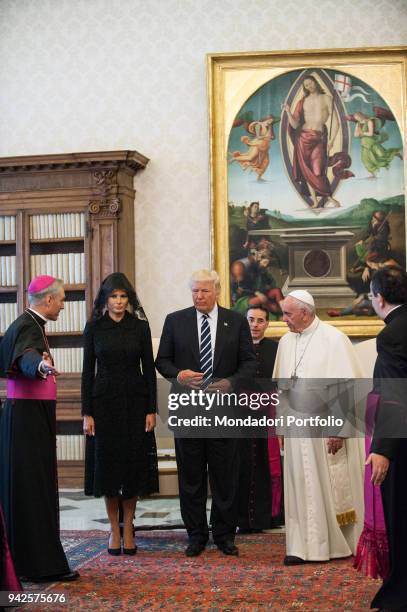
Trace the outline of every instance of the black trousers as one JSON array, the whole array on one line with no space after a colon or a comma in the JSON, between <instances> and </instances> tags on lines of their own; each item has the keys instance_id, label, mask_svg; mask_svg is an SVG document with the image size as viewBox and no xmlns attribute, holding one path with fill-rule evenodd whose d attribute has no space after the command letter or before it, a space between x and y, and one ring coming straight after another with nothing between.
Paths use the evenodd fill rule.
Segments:
<instances>
[{"instance_id":1,"label":"black trousers","mask_svg":"<svg viewBox=\"0 0 407 612\"><path fill-rule=\"evenodd\" d=\"M206 510L207 496L207 486L208 474L212 495L212 508L211 515L213 539L216 544L228 540L234 540L237 523L238 506L237 493L239 470L238 440L232 439L215 439L181 438L175 440L176 457L177 463L181 514L191 542L205 544L208 540L209 534Z\"/></svg>"},{"instance_id":2,"label":"black trousers","mask_svg":"<svg viewBox=\"0 0 407 612\"><path fill-rule=\"evenodd\" d=\"M371 604L371 608L387 608L393 610L407 610L407 564L406 560L407 550L407 439L401 439L395 459L391 461L387 475L381 487L387 534L389 542L390 558L390 574L374 598Z\"/></svg>"}]
</instances>

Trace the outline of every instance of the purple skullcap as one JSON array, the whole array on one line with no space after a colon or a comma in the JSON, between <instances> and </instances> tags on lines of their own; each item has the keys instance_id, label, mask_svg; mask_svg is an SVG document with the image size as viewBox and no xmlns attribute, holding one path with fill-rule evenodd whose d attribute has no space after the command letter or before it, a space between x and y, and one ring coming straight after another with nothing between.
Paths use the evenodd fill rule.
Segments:
<instances>
[{"instance_id":1,"label":"purple skullcap","mask_svg":"<svg viewBox=\"0 0 407 612\"><path fill-rule=\"evenodd\" d=\"M51 286L57 279L53 277L48 275L41 275L32 279L28 286L27 290L30 295L35 294L40 292Z\"/></svg>"}]
</instances>

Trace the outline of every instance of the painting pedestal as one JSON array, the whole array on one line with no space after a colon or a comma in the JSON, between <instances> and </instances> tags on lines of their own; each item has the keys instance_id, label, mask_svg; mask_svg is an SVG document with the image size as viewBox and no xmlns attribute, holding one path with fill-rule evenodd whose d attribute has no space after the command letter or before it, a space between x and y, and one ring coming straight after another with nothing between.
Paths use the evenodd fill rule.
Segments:
<instances>
[{"instance_id":1,"label":"painting pedestal","mask_svg":"<svg viewBox=\"0 0 407 612\"><path fill-rule=\"evenodd\" d=\"M341 226L328 227L296 228L273 230L266 230L261 234L268 235L273 239L277 239L288 246L289 266L288 277L283 289L284 294L296 289L306 289L313 295L317 308L342 308L348 306L356 295L347 282L347 262L346 245L353 237L356 228Z\"/></svg>"}]
</instances>

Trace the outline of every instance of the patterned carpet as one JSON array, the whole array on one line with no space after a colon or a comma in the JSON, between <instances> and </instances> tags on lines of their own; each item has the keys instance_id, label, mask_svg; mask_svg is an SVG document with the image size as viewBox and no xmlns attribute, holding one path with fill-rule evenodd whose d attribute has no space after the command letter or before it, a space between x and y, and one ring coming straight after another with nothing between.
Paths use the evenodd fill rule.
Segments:
<instances>
[{"instance_id":1,"label":"patterned carpet","mask_svg":"<svg viewBox=\"0 0 407 612\"><path fill-rule=\"evenodd\" d=\"M354 611L368 610L370 602L380 583L362 576L352 569L350 559L285 568L282 564L284 553L284 534L259 534L236 536L240 557L226 557L211 544L199 558L188 559L183 555L186 542L185 532L154 531L137 532L138 553L135 557L121 556L115 558L106 553L107 532L95 531L88 532L64 531L63 542L72 566L80 571L81 577L78 582L47 586L49 592L65 592L68 605L55 604L28 605L23 608L38 611L99 610L152 611L161 610L202 612L271 610Z\"/></svg>"}]
</instances>

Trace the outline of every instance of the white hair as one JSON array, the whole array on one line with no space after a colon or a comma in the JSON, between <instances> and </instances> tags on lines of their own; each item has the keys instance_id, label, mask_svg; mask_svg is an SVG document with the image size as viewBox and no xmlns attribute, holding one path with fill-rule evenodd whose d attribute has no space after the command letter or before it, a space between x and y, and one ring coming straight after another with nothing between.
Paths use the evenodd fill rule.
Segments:
<instances>
[{"instance_id":1,"label":"white hair","mask_svg":"<svg viewBox=\"0 0 407 612\"><path fill-rule=\"evenodd\" d=\"M51 294L53 295L58 293L60 289L63 285L63 279L55 279L55 281L49 286L44 289L35 293L28 293L28 303L31 305L36 305L40 303L47 295Z\"/></svg>"},{"instance_id":2,"label":"white hair","mask_svg":"<svg viewBox=\"0 0 407 612\"><path fill-rule=\"evenodd\" d=\"M220 291L220 281L218 273L214 270L201 269L201 270L195 272L191 275L189 283L190 288L192 288L193 283L198 282L212 282L216 291Z\"/></svg>"},{"instance_id":3,"label":"white hair","mask_svg":"<svg viewBox=\"0 0 407 612\"><path fill-rule=\"evenodd\" d=\"M300 308L306 311L311 315L315 316L316 312L316 309L314 305L311 305L291 295L287 295L284 301L289 297L292 301L293 300L296 305Z\"/></svg>"}]
</instances>

